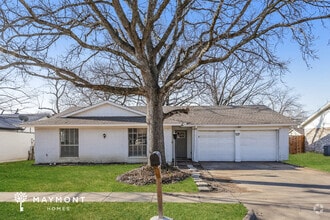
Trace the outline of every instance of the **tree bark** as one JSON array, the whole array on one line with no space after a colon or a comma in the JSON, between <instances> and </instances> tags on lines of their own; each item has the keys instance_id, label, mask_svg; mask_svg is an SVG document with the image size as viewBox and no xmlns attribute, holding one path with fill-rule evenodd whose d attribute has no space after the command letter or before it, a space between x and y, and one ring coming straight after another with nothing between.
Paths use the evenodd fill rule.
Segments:
<instances>
[{"instance_id":1,"label":"tree bark","mask_svg":"<svg viewBox=\"0 0 330 220\"><path fill-rule=\"evenodd\" d=\"M152 152L157 151L161 152L162 166L166 165L165 148L164 144L163 119L164 121L163 104L162 106L163 101L161 93L159 88L154 88L152 89L148 89L147 106L147 116L148 134L148 138L149 144L148 142L149 150L149 156ZM148 162L150 165L150 162L148 158Z\"/></svg>"}]
</instances>

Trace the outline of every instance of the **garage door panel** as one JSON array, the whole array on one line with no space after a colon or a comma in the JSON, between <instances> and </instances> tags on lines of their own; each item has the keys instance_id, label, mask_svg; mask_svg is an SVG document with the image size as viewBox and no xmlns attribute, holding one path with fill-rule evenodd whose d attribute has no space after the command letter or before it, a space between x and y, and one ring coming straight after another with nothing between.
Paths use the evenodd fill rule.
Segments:
<instances>
[{"instance_id":1,"label":"garage door panel","mask_svg":"<svg viewBox=\"0 0 330 220\"><path fill-rule=\"evenodd\" d=\"M230 132L200 131L198 136L199 158L200 161L234 161L234 132Z\"/></svg>"},{"instance_id":2,"label":"garage door panel","mask_svg":"<svg viewBox=\"0 0 330 220\"><path fill-rule=\"evenodd\" d=\"M242 161L276 161L277 159L277 154L276 150L277 148L276 135L276 131L243 131L245 132L241 132L240 141L241 139L241 157Z\"/></svg>"}]
</instances>

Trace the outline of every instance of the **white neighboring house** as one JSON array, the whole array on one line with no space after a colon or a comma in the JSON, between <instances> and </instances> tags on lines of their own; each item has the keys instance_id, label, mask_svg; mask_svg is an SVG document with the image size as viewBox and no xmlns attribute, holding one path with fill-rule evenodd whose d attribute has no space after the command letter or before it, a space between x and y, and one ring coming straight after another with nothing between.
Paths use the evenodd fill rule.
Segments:
<instances>
[{"instance_id":1,"label":"white neighboring house","mask_svg":"<svg viewBox=\"0 0 330 220\"><path fill-rule=\"evenodd\" d=\"M34 128L25 128L19 125L23 122L33 121L38 120L47 116L46 114L1 114L0 117L0 162L4 162L24 160L28 160L28 152L30 149L31 145L34 140Z\"/></svg>"},{"instance_id":2,"label":"white neighboring house","mask_svg":"<svg viewBox=\"0 0 330 220\"><path fill-rule=\"evenodd\" d=\"M206 107L190 106L188 115L181 113L172 116L164 121L165 152L167 162L171 163L174 157L181 159L190 159L194 161L279 161L288 159L289 150L288 143L288 135L289 129L293 124L291 120L279 114L264 106L230 106ZM35 127L36 136L35 149L35 163L39 164L46 163L108 163L119 162L134 163L147 162L148 151L149 147L147 141L146 107L126 107L109 102L103 102L93 106L82 108L72 108L48 119L25 124ZM165 112L184 107L164 107ZM178 134L175 141L173 137L174 133Z\"/></svg>"},{"instance_id":3,"label":"white neighboring house","mask_svg":"<svg viewBox=\"0 0 330 220\"><path fill-rule=\"evenodd\" d=\"M329 102L309 117L303 122L302 122L300 126L304 129L305 139L305 147L306 151L313 151L317 152L322 153L324 145L330 145L330 102Z\"/></svg>"}]
</instances>

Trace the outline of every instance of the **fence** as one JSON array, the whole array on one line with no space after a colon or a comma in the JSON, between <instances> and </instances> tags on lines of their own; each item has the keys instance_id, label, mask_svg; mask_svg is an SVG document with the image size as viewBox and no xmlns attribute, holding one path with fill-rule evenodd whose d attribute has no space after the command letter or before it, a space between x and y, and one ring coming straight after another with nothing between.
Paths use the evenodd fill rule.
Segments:
<instances>
[{"instance_id":1,"label":"fence","mask_svg":"<svg viewBox=\"0 0 330 220\"><path fill-rule=\"evenodd\" d=\"M301 135L299 136L289 136L289 153L291 154L304 153L305 151L305 136Z\"/></svg>"},{"instance_id":2,"label":"fence","mask_svg":"<svg viewBox=\"0 0 330 220\"><path fill-rule=\"evenodd\" d=\"M31 139L34 139L34 134L32 133L28 133L12 131L5 131L7 130L1 131L0 129L0 163L3 162L27 160L28 156L28 152L30 149L31 143Z\"/></svg>"}]
</instances>

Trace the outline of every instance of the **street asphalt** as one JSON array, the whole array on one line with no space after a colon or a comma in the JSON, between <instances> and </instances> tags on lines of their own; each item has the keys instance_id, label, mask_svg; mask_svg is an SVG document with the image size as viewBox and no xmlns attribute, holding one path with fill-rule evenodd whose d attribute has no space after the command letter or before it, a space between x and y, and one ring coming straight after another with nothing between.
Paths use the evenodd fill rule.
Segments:
<instances>
[{"instance_id":1,"label":"street asphalt","mask_svg":"<svg viewBox=\"0 0 330 220\"><path fill-rule=\"evenodd\" d=\"M296 167L291 165L280 163L245 162L239 163L217 163L207 162L201 164L203 168L207 170L214 179L227 177L231 179L237 186L245 189L243 193L233 193L232 197L245 205L249 210L253 210L257 219L278 220L304 220L330 219L330 174L328 173L305 168Z\"/></svg>"}]
</instances>

